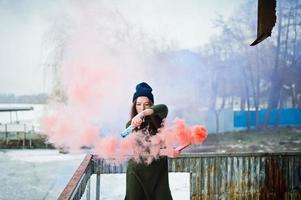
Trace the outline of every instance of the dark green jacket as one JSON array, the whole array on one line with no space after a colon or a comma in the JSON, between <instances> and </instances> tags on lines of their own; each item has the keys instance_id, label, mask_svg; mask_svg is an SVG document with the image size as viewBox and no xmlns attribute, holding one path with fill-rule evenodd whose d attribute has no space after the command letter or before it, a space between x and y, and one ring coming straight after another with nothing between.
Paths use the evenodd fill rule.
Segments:
<instances>
[{"instance_id":1,"label":"dark green jacket","mask_svg":"<svg viewBox=\"0 0 301 200\"><path fill-rule=\"evenodd\" d=\"M125 200L172 200L172 198L169 186L168 175L168 168L167 157L160 157L159 159L152 161L152 163L148 165L143 163L137 163L133 160L129 160L128 164L126 176L126 195ZM153 115L159 118L161 122L167 116L168 110L167 106L162 104L151 106L154 111ZM141 127L141 129L145 127L149 122L146 118L144 123ZM131 125L128 122L127 126Z\"/></svg>"}]
</instances>

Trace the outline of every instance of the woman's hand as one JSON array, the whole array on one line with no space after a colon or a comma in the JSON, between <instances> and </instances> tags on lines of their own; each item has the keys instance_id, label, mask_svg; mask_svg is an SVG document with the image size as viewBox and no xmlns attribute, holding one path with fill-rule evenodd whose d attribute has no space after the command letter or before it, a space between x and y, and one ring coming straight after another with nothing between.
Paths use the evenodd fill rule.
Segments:
<instances>
[{"instance_id":1,"label":"woman's hand","mask_svg":"<svg viewBox=\"0 0 301 200\"><path fill-rule=\"evenodd\" d=\"M174 148L168 148L164 149L160 149L160 151L159 155L162 156L167 156L171 158L175 158L179 156L181 153L180 151Z\"/></svg>"},{"instance_id":2,"label":"woman's hand","mask_svg":"<svg viewBox=\"0 0 301 200\"><path fill-rule=\"evenodd\" d=\"M151 108L147 109L146 109L139 113L134 117L133 118L131 122L131 124L135 126L136 127L140 128L141 125L143 121L144 117L151 115L154 113L153 109L149 109Z\"/></svg>"},{"instance_id":3,"label":"woman's hand","mask_svg":"<svg viewBox=\"0 0 301 200\"><path fill-rule=\"evenodd\" d=\"M135 126L136 127L140 128L141 124L142 124L144 117L144 116L142 112L138 114L132 119L131 124Z\"/></svg>"}]
</instances>

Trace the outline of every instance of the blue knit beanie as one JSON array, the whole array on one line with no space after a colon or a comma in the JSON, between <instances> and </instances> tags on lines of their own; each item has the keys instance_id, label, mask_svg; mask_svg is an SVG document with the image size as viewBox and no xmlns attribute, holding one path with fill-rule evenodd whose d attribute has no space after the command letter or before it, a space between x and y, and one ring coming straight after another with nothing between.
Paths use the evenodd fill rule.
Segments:
<instances>
[{"instance_id":1,"label":"blue knit beanie","mask_svg":"<svg viewBox=\"0 0 301 200\"><path fill-rule=\"evenodd\" d=\"M136 91L133 96L133 103L138 97L142 96L144 96L148 97L154 104L154 98L152 93L152 89L147 83L143 82L141 83L139 83L136 87Z\"/></svg>"}]
</instances>

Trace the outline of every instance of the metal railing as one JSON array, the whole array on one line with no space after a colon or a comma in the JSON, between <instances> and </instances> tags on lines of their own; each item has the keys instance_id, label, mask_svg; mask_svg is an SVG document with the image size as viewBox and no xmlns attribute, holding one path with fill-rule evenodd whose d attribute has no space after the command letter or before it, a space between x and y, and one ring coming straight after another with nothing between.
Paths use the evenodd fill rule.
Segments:
<instances>
[{"instance_id":1,"label":"metal railing","mask_svg":"<svg viewBox=\"0 0 301 200\"><path fill-rule=\"evenodd\" d=\"M27 146L32 149L32 140L37 139L41 139L41 137L35 130L35 129L34 125L25 123L6 123L4 124L0 124L0 143L4 143L2 145L5 147L9 147L9 142L12 141L18 141L18 144L21 143L23 144L19 145L23 148Z\"/></svg>"},{"instance_id":2,"label":"metal railing","mask_svg":"<svg viewBox=\"0 0 301 200\"><path fill-rule=\"evenodd\" d=\"M281 199L294 200L301 199L301 152L280 152L276 153L217 153L195 154L186 154L174 159L169 159L169 172L186 172L190 173L190 199L194 200L225 199L233 200L240 199L252 199L283 200ZM87 185L86 199L90 199L90 188L89 179L92 174L96 174L96 200L100 199L100 174L126 173L126 164L122 165L113 165L107 164L103 159L98 159L92 155L87 155L59 197L60 200L70 199L79 200L84 193Z\"/></svg>"}]
</instances>

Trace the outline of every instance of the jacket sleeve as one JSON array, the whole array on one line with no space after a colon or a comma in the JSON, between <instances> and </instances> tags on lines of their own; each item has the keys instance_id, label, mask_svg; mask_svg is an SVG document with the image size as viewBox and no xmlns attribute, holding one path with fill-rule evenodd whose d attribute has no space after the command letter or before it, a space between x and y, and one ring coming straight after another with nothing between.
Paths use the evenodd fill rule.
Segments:
<instances>
[{"instance_id":1,"label":"jacket sleeve","mask_svg":"<svg viewBox=\"0 0 301 200\"><path fill-rule=\"evenodd\" d=\"M128 128L131 124L131 120L126 123L126 128Z\"/></svg>"},{"instance_id":2,"label":"jacket sleeve","mask_svg":"<svg viewBox=\"0 0 301 200\"><path fill-rule=\"evenodd\" d=\"M166 118L168 113L168 107L166 105L162 104L157 104L159 105L155 105L151 106L151 110L152 108L154 112L154 115L156 115L160 117L162 119Z\"/></svg>"}]
</instances>

